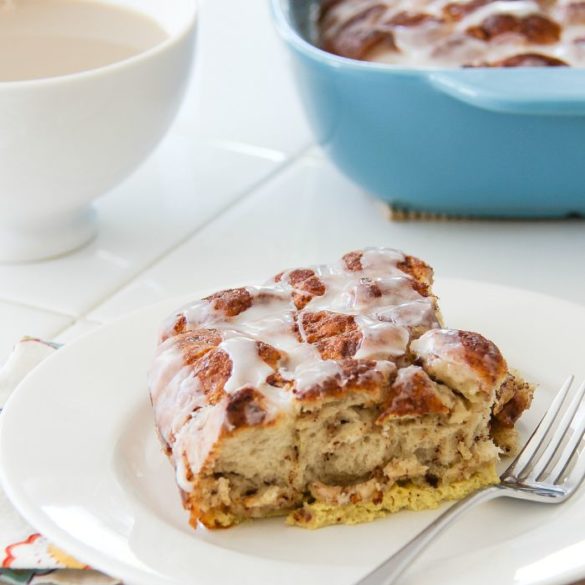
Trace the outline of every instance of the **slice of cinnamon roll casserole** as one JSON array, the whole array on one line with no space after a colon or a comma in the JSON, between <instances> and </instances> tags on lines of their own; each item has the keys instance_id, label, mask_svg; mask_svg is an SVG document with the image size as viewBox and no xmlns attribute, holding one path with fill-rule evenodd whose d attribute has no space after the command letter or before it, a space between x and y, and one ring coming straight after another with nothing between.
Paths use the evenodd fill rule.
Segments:
<instances>
[{"instance_id":1,"label":"slice of cinnamon roll casserole","mask_svg":"<svg viewBox=\"0 0 585 585\"><path fill-rule=\"evenodd\" d=\"M247 519L288 514L288 522L313 529L330 524L367 522L400 509L417 510L434 507L444 500L460 498L476 488L498 482L495 466L500 454L515 449L515 421L531 403L532 387L511 373L497 346L477 333L444 328L432 284L432 269L421 260L392 249L368 249L347 254L336 264L283 271L266 284L221 291L182 308L165 324L149 378L150 393L160 440L175 469L177 481L193 527L199 522L210 528L228 527Z\"/></svg>"}]
</instances>

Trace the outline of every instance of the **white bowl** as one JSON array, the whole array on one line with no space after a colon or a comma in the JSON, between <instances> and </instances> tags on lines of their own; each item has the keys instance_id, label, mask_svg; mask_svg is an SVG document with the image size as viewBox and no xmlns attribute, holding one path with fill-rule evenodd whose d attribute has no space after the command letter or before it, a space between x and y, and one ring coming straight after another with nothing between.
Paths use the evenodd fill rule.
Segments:
<instances>
[{"instance_id":1,"label":"white bowl","mask_svg":"<svg viewBox=\"0 0 585 585\"><path fill-rule=\"evenodd\" d=\"M96 233L95 213L91 205L92 200L105 193L132 172L154 148L167 131L180 105L191 69L196 19L196 0L104 0L113 4L135 10L154 19L170 35L162 43L130 59L97 69L55 78L0 83L0 262L30 261L59 255L79 247L91 239Z\"/></svg>"}]
</instances>

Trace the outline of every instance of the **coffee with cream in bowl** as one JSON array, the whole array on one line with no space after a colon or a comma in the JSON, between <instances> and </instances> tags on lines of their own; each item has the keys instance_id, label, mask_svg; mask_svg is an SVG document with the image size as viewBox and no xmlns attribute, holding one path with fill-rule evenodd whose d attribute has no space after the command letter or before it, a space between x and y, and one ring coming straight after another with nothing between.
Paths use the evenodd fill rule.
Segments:
<instances>
[{"instance_id":1,"label":"coffee with cream in bowl","mask_svg":"<svg viewBox=\"0 0 585 585\"><path fill-rule=\"evenodd\" d=\"M156 21L136 11L96 1L83 0L5 0L0 3L0 81L26 80L64 75L104 66L133 57L157 45L169 36Z\"/></svg>"},{"instance_id":2,"label":"coffee with cream in bowl","mask_svg":"<svg viewBox=\"0 0 585 585\"><path fill-rule=\"evenodd\" d=\"M135 169L161 140L178 110L191 68L196 15L195 0L0 0L0 164L3 171L0 175L0 261L21 261L52 257L80 246L96 234L96 224L91 201L109 190Z\"/></svg>"}]
</instances>

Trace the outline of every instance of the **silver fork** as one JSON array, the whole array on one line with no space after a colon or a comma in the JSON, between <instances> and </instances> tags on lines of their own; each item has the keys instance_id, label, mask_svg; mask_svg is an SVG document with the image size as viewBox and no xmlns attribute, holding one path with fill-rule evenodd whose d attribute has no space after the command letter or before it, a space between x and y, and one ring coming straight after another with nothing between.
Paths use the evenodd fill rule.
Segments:
<instances>
[{"instance_id":1,"label":"silver fork","mask_svg":"<svg viewBox=\"0 0 585 585\"><path fill-rule=\"evenodd\" d=\"M561 388L534 432L520 453L500 478L501 484L484 488L457 502L396 553L355 585L392 585L419 554L444 530L467 511L479 504L500 497L508 497L544 503L558 504L568 500L576 491L585 476L585 457L580 447L585 431L585 408L583 399L585 392L585 382L575 390L573 384L574 378L572 375Z\"/></svg>"}]
</instances>

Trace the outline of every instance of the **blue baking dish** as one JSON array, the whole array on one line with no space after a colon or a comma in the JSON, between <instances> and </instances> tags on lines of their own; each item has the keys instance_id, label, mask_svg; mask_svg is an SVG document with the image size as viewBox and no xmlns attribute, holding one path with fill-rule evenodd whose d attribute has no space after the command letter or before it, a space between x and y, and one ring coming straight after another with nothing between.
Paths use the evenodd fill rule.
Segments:
<instances>
[{"instance_id":1,"label":"blue baking dish","mask_svg":"<svg viewBox=\"0 0 585 585\"><path fill-rule=\"evenodd\" d=\"M290 49L302 99L318 141L341 171L368 191L402 208L446 214L517 217L561 217L569 215L585 215L585 69L566 68L466 69L409 69L342 58L319 49L311 42L316 0L272 0L276 27Z\"/></svg>"}]
</instances>

